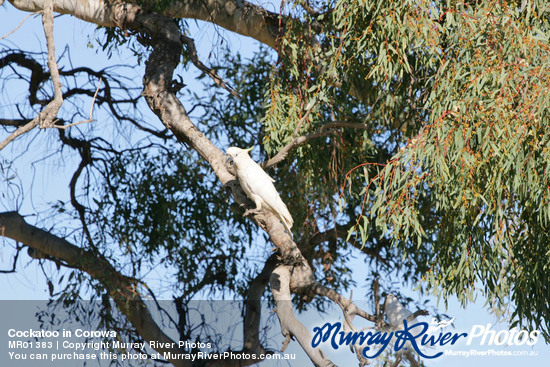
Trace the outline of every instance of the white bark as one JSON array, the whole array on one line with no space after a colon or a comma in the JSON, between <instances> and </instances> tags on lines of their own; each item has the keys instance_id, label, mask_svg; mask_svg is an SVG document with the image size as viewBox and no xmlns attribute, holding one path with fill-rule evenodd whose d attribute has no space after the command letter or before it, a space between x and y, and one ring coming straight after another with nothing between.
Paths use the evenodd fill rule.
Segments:
<instances>
[{"instance_id":1,"label":"white bark","mask_svg":"<svg viewBox=\"0 0 550 367\"><path fill-rule=\"evenodd\" d=\"M312 361L317 366L329 367L334 365L326 356L321 349L312 347L312 336L304 325L295 317L292 305L290 288L291 278L291 273L296 269L289 266L280 266L272 272L270 281L273 295L276 302L276 312L280 322L282 332L286 339L282 349L285 349L292 336L296 339Z\"/></svg>"},{"instance_id":2,"label":"white bark","mask_svg":"<svg viewBox=\"0 0 550 367\"><path fill-rule=\"evenodd\" d=\"M265 9L247 2L239 0L177 0L171 2L169 6L164 10L162 15L184 19L194 19L206 21L216 24L226 29L255 39L275 49L278 26L278 14L270 12ZM82 20L106 27L117 27L126 28L120 22L117 16L120 8L130 9L139 7L133 3L120 1L113 1L108 3L102 0L54 0L54 11L59 13L72 15ZM23 11L37 12L44 10L44 0L8 0L12 5Z\"/></svg>"}]
</instances>

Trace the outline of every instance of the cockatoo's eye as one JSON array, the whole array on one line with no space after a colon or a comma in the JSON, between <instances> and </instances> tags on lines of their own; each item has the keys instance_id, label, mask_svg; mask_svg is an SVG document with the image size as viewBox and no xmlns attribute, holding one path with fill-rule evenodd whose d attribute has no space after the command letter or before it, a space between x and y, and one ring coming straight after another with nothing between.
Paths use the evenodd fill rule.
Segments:
<instances>
[{"instance_id":1,"label":"cockatoo's eye","mask_svg":"<svg viewBox=\"0 0 550 367\"><path fill-rule=\"evenodd\" d=\"M226 166L230 166L230 167L234 166L234 162L233 157L229 156L227 156L226 159Z\"/></svg>"}]
</instances>

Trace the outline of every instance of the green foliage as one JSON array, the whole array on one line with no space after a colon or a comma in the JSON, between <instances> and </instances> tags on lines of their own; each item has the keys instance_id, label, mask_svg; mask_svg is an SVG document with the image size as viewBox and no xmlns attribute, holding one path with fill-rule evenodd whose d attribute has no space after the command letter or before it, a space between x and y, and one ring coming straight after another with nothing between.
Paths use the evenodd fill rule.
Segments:
<instances>
[{"instance_id":1,"label":"green foliage","mask_svg":"<svg viewBox=\"0 0 550 367\"><path fill-rule=\"evenodd\" d=\"M368 226L377 228L407 255L417 251L408 244L415 243L418 250L429 245L432 256L425 278L434 293L442 296L455 295L464 302L473 298L475 289L480 289L494 308L503 312L512 299L511 319L542 330L548 335L550 324L548 303L550 288L547 275L550 268L549 226L550 216L550 148L548 128L550 100L547 93L550 83L549 6L541 2L530 3L523 9L504 1L483 1L474 6L427 3L418 10L435 14L430 30L419 33L425 37L422 54L417 55L414 47L407 46L407 54L431 59L425 64L435 71L423 92L429 95L424 104L427 117L417 135L400 144L400 150L374 174L364 175L367 182L363 195L368 203L362 212L356 230L361 233ZM429 228L428 216L437 222ZM430 33L433 43L425 36Z\"/></svg>"},{"instance_id":2,"label":"green foliage","mask_svg":"<svg viewBox=\"0 0 550 367\"><path fill-rule=\"evenodd\" d=\"M295 1L284 6L287 23L278 45L279 59L271 72L269 89L266 93L267 107L262 120L265 129L264 146L268 155L274 155L284 146L300 136L317 136L293 151L288 159L295 176L294 186L285 186L282 192L292 192L293 215L298 210L303 213L303 226L299 232L305 239L322 230L338 225L351 229L349 237L338 239L338 246L345 251L351 244L369 255L368 259L373 262L373 272L395 270L407 280L416 281L426 269L431 253L428 246L413 252L407 257L389 246L389 239L380 227L370 226L363 216L356 219L363 209L372 205L373 196L365 197L361 185L364 179L353 170L363 165L367 176L375 177L377 167L390 159L403 140L417 132L429 113L424 107L439 64L440 50L431 47L439 42L438 17L431 2L406 1L389 3L356 1L316 2ZM432 228L436 223L428 214L426 226ZM416 244L408 241L407 248L416 249ZM325 273L331 269L330 264L326 264ZM349 184L344 191L343 184ZM424 207L429 210L428 202Z\"/></svg>"}]
</instances>

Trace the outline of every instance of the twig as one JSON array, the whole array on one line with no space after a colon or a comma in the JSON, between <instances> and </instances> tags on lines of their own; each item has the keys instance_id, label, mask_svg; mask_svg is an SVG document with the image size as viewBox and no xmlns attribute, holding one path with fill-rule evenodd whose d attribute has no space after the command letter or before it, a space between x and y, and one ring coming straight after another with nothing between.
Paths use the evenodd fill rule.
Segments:
<instances>
[{"instance_id":1,"label":"twig","mask_svg":"<svg viewBox=\"0 0 550 367\"><path fill-rule=\"evenodd\" d=\"M15 273L16 271L16 267L18 258L21 251L24 246L22 246L18 244L16 244L16 252L13 258L12 269L10 270L0 270L0 273L4 274Z\"/></svg>"},{"instance_id":2,"label":"twig","mask_svg":"<svg viewBox=\"0 0 550 367\"><path fill-rule=\"evenodd\" d=\"M89 118L86 120L73 123L66 125L53 125L53 127L60 129L66 129L73 126L84 123L88 123L94 121L93 118L93 111L98 93L100 89L102 81L102 78L100 77L98 85L93 97L89 113Z\"/></svg>"},{"instance_id":3,"label":"twig","mask_svg":"<svg viewBox=\"0 0 550 367\"><path fill-rule=\"evenodd\" d=\"M34 12L32 13L27 15L14 29L5 35L1 37L0 36L0 40L1 40L9 36L17 31L23 24L28 18L38 13L39 12ZM0 1L0 6L1 4L4 1Z\"/></svg>"},{"instance_id":4,"label":"twig","mask_svg":"<svg viewBox=\"0 0 550 367\"><path fill-rule=\"evenodd\" d=\"M240 99L242 99L240 95L234 88L229 85L217 74L215 70L209 68L200 61L196 48L195 44L193 39L182 34L182 40L187 46L188 53L192 62L198 69L202 71L213 79L215 83L228 91L232 95Z\"/></svg>"}]
</instances>

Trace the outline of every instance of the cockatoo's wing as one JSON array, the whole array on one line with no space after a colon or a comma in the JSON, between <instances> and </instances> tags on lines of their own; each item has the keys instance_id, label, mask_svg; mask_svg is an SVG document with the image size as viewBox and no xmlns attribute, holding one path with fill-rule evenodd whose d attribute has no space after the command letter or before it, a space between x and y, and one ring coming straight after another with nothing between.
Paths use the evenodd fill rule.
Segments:
<instances>
[{"instance_id":1,"label":"cockatoo's wing","mask_svg":"<svg viewBox=\"0 0 550 367\"><path fill-rule=\"evenodd\" d=\"M255 162L250 158L246 165L239 164L238 175L242 187L249 197L258 204L264 206L269 210L276 214L281 220L289 232L293 224L293 219L287 207L280 197L278 192L273 184L274 180Z\"/></svg>"},{"instance_id":2,"label":"cockatoo's wing","mask_svg":"<svg viewBox=\"0 0 550 367\"><path fill-rule=\"evenodd\" d=\"M227 157L226 162L226 166L229 172L237 176L242 187L248 197L254 201L258 210L264 207L278 216L286 228L290 235L292 235L290 230L293 224L293 220L291 215L278 193L273 184L274 180L247 154L251 149L243 149L236 147L229 147L226 152Z\"/></svg>"}]
</instances>

